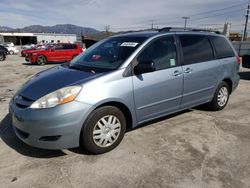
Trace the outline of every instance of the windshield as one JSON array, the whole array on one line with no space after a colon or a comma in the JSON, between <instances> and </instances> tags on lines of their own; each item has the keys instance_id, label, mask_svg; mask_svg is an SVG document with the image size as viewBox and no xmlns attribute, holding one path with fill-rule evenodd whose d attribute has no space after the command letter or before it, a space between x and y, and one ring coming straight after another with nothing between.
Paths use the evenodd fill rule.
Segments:
<instances>
[{"instance_id":1,"label":"windshield","mask_svg":"<svg viewBox=\"0 0 250 188\"><path fill-rule=\"evenodd\" d=\"M96 69L105 71L110 70L114 70L118 68L142 43L147 38L143 37L114 37L100 42L90 48L72 60L70 64L70 67L76 67L84 69L92 69L96 70Z\"/></svg>"}]
</instances>

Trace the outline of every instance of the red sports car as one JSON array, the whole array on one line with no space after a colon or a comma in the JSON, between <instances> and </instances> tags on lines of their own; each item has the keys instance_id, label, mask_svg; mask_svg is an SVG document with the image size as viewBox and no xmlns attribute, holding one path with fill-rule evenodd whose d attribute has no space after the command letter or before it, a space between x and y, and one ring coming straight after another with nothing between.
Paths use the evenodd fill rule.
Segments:
<instances>
[{"instance_id":1,"label":"red sports car","mask_svg":"<svg viewBox=\"0 0 250 188\"><path fill-rule=\"evenodd\" d=\"M59 44L49 45L45 48L46 49L32 51L26 54L26 58L25 58L27 62L36 63L39 65L42 65L47 63L48 62L63 62L72 60L73 58L81 53L82 53L82 49L79 44L61 43L57 43Z\"/></svg>"}]
</instances>

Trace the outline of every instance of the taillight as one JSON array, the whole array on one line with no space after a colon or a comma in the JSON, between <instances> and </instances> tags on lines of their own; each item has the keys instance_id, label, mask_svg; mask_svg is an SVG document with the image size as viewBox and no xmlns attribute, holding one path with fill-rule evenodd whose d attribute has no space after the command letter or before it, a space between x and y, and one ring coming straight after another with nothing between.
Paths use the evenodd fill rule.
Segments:
<instances>
[{"instance_id":1,"label":"taillight","mask_svg":"<svg viewBox=\"0 0 250 188\"><path fill-rule=\"evenodd\" d=\"M241 59L238 55L237 58L237 64L241 64Z\"/></svg>"}]
</instances>

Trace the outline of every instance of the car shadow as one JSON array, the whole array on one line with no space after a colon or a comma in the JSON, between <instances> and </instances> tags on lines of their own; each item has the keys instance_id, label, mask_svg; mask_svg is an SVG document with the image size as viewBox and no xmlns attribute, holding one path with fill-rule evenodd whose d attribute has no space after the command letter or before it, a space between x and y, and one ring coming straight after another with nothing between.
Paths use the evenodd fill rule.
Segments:
<instances>
[{"instance_id":1,"label":"car shadow","mask_svg":"<svg viewBox=\"0 0 250 188\"><path fill-rule=\"evenodd\" d=\"M243 80L250 80L250 72L239 72L240 79Z\"/></svg>"},{"instance_id":2,"label":"car shadow","mask_svg":"<svg viewBox=\"0 0 250 188\"><path fill-rule=\"evenodd\" d=\"M145 123L141 124L138 126L137 127L128 129L126 132L130 132L136 130L150 125L156 123L166 120L168 120L175 117L180 115L183 114L194 111L191 109L186 109L188 110L183 110L183 111L172 114L159 118L149 121Z\"/></svg>"},{"instance_id":3,"label":"car shadow","mask_svg":"<svg viewBox=\"0 0 250 188\"><path fill-rule=\"evenodd\" d=\"M37 158L52 158L67 155L67 154L60 150L48 150L36 148L30 146L21 141L15 134L12 127L10 114L9 114L5 116L5 117L0 123L0 137L3 141L5 143L10 147L17 151L19 153L26 156ZM180 115L191 112L194 110L201 110L206 111L206 109L204 106L200 106L193 109L189 109L169 115L144 123L134 128L128 129L126 132L128 133L142 128L150 125L156 123L173 118ZM76 148L72 148L68 149L70 151L77 154L86 155L94 155L80 147Z\"/></svg>"},{"instance_id":4,"label":"car shadow","mask_svg":"<svg viewBox=\"0 0 250 188\"><path fill-rule=\"evenodd\" d=\"M59 150L46 150L32 147L26 144L19 139L18 139L13 130L11 123L11 119L10 114L9 114L5 116L5 117L0 123L0 137L4 143L8 145L10 147L15 150L19 153L26 156L37 158L52 158L66 155L63 151Z\"/></svg>"}]
</instances>

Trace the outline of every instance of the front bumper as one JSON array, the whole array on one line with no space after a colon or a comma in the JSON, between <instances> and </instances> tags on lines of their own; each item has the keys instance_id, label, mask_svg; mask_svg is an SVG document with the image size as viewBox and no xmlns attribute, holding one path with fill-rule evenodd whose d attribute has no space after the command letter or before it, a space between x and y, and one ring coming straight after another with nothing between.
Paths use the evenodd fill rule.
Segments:
<instances>
[{"instance_id":1,"label":"front bumper","mask_svg":"<svg viewBox=\"0 0 250 188\"><path fill-rule=\"evenodd\" d=\"M26 53L25 61L28 62L32 63L36 63L37 57L38 56L34 56L28 55Z\"/></svg>"},{"instance_id":2,"label":"front bumper","mask_svg":"<svg viewBox=\"0 0 250 188\"><path fill-rule=\"evenodd\" d=\"M83 124L91 108L90 105L75 101L49 109L33 109L27 108L23 109L16 106L12 99L9 109L12 118L12 122L13 128L17 137L27 144L36 147L46 149L56 149L73 148L79 146L79 142L81 130Z\"/></svg>"}]
</instances>

